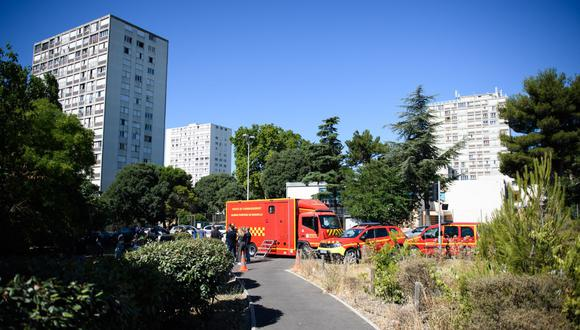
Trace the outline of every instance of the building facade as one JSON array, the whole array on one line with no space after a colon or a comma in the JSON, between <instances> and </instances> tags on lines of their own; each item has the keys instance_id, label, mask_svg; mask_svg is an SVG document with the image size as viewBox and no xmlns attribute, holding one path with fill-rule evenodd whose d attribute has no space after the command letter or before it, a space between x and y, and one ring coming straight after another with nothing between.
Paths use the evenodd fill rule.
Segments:
<instances>
[{"instance_id":1,"label":"building facade","mask_svg":"<svg viewBox=\"0 0 580 330\"><path fill-rule=\"evenodd\" d=\"M192 176L193 185L203 177L215 173L224 173L231 174L232 146L230 139L232 135L232 129L210 123L200 124L193 123L183 127L171 128L166 131L165 153L164 162L165 166L171 166L182 169Z\"/></svg>"},{"instance_id":2,"label":"building facade","mask_svg":"<svg viewBox=\"0 0 580 330\"><path fill-rule=\"evenodd\" d=\"M440 202L431 202L430 216L426 224L436 223L439 215L445 220L449 220L465 222L480 222L489 220L497 209L501 207L505 186L510 184L514 180L499 173L499 153L507 149L501 145L500 138L501 134L510 134L509 127L505 121L499 118L499 108L506 102L507 96L496 89L494 93L489 93L466 96L458 96L457 91L455 100L433 103L429 107L437 122L441 123L436 132L437 146L441 151L445 151L460 141L465 141L465 145L458 156L451 161L451 167L459 179L451 183L447 188L444 195L444 203L449 206L447 210L443 210Z\"/></svg>"},{"instance_id":3,"label":"building facade","mask_svg":"<svg viewBox=\"0 0 580 330\"><path fill-rule=\"evenodd\" d=\"M127 164L145 162L163 164L166 104L167 67L168 59L168 41L163 38L112 15L107 15L43 40L34 44L32 73L38 77L50 72L57 78L59 86L59 100L65 113L78 116L84 126L94 131L94 150L96 163L93 168L92 182L100 186L101 190L105 191L113 181L117 172Z\"/></svg>"},{"instance_id":4,"label":"building facade","mask_svg":"<svg viewBox=\"0 0 580 330\"><path fill-rule=\"evenodd\" d=\"M436 132L437 146L440 150L446 150L460 141L465 140L465 146L457 157L452 161L451 166L461 180L475 180L483 176L495 176L500 175L499 168L499 153L507 149L501 145L500 134L509 134L509 128L505 120L499 118L498 107L505 103L507 97L497 90L493 93L489 93L466 96L459 96L456 92L456 98L452 100L430 104L429 108L437 121L441 123Z\"/></svg>"}]
</instances>

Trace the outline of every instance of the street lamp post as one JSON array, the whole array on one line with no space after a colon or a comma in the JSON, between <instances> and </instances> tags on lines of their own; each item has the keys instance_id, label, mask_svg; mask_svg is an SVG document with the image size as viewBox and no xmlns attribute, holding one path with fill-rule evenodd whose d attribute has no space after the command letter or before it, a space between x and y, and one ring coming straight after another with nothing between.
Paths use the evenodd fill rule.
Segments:
<instances>
[{"instance_id":1,"label":"street lamp post","mask_svg":"<svg viewBox=\"0 0 580 330\"><path fill-rule=\"evenodd\" d=\"M242 136L246 139L247 147L247 200L249 200L249 186L250 182L249 178L250 164L250 141L256 138L255 137L255 136L244 133Z\"/></svg>"}]
</instances>

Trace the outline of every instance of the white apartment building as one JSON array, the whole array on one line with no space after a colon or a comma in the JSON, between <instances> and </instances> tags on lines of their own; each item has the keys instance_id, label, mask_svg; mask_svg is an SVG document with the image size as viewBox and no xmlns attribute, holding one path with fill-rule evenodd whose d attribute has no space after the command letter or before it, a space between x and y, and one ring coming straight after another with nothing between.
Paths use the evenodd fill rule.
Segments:
<instances>
[{"instance_id":1,"label":"white apartment building","mask_svg":"<svg viewBox=\"0 0 580 330\"><path fill-rule=\"evenodd\" d=\"M448 205L448 211L441 210L438 203L431 203L430 224L436 223L438 212L444 215L446 219L453 219L453 221L478 222L486 221L491 218L495 210L501 207L505 185L511 183L512 179L499 173L499 153L507 149L501 145L500 134L510 134L509 128L505 120L500 119L498 108L506 102L507 96L496 89L494 93L489 93L466 96L461 96L456 92L455 100L433 103L428 107L436 117L436 121L441 123L436 132L437 146L442 151L447 150L461 140L465 140L465 145L459 155L451 161L451 166L459 177L459 181L452 182L447 188L445 194L445 201Z\"/></svg>"},{"instance_id":2,"label":"white apartment building","mask_svg":"<svg viewBox=\"0 0 580 330\"><path fill-rule=\"evenodd\" d=\"M171 128L166 130L165 153L164 162L165 166L171 166L182 169L192 176L193 185L203 177L215 173L224 173L231 174L231 169L232 147L230 139L232 135L232 129L210 123L202 124L193 123L183 127Z\"/></svg>"},{"instance_id":3,"label":"white apartment building","mask_svg":"<svg viewBox=\"0 0 580 330\"><path fill-rule=\"evenodd\" d=\"M77 115L85 127L94 129L94 150L96 163L93 169L94 174L92 182L100 186L103 191L112 183L118 170L131 163L148 162L163 164L163 157L165 126L168 44L168 40L112 15L107 15L45 39L34 44L32 73L38 77L50 72L57 78L59 86L59 100L65 113Z\"/></svg>"},{"instance_id":4,"label":"white apartment building","mask_svg":"<svg viewBox=\"0 0 580 330\"><path fill-rule=\"evenodd\" d=\"M500 134L509 134L509 128L505 120L499 118L498 107L505 103L507 96L497 89L494 93L460 96L456 91L456 99L429 104L429 108L436 117L436 121L441 123L436 133L437 147L445 151L463 139L467 143L458 156L452 161L451 166L460 176L460 180L475 180L483 176L495 176L500 175L498 153L507 149L500 144Z\"/></svg>"}]
</instances>

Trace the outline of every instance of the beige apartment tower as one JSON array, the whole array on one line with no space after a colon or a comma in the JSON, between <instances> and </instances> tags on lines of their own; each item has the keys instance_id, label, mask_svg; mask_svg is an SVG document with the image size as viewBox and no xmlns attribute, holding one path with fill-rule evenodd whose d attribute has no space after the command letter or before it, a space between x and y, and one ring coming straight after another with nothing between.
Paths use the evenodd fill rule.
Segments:
<instances>
[{"instance_id":1,"label":"beige apartment tower","mask_svg":"<svg viewBox=\"0 0 580 330\"><path fill-rule=\"evenodd\" d=\"M93 168L94 174L92 181L104 191L113 181L117 172L127 164L145 162L163 165L166 104L167 69L168 57L168 40L112 15L107 15L45 39L34 44L32 73L37 76L42 76L46 73L51 73L57 78L59 86L59 99L65 113L78 116L84 126L94 131L94 151L96 163Z\"/></svg>"}]
</instances>

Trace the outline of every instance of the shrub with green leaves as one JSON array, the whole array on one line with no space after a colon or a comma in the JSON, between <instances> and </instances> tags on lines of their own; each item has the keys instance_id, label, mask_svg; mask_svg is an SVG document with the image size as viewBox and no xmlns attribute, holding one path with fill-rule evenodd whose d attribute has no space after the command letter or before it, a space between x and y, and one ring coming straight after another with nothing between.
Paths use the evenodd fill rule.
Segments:
<instances>
[{"instance_id":1,"label":"shrub with green leaves","mask_svg":"<svg viewBox=\"0 0 580 330\"><path fill-rule=\"evenodd\" d=\"M391 247L387 245L373 256L373 260L376 268L375 279L375 294L386 301L400 304L405 302L405 296L397 279L397 275L399 267L397 266L398 257Z\"/></svg>"},{"instance_id":2,"label":"shrub with green leaves","mask_svg":"<svg viewBox=\"0 0 580 330\"><path fill-rule=\"evenodd\" d=\"M464 328L490 329L492 328L505 329L573 329L571 322L564 317L561 311L565 298L565 289L572 284L564 276L546 275L516 275L508 273L504 273L499 275L478 277L467 280L460 290L460 301L462 301L457 326Z\"/></svg>"},{"instance_id":3,"label":"shrub with green leaves","mask_svg":"<svg viewBox=\"0 0 580 330\"><path fill-rule=\"evenodd\" d=\"M136 251L126 254L126 260L138 266L152 267L163 276L167 284L169 292L165 304L165 308L170 311L177 310L188 313L191 308L201 311L206 310L218 292L219 287L227 283L234 259L220 240L198 239L196 240L179 240L167 242L149 244Z\"/></svg>"},{"instance_id":4,"label":"shrub with green leaves","mask_svg":"<svg viewBox=\"0 0 580 330\"><path fill-rule=\"evenodd\" d=\"M0 288L0 324L2 328L25 328L29 329L68 328L82 328L86 329L106 327L105 319L114 313L110 306L104 298L103 292L95 288L93 284L74 282L64 283L55 279L41 280L34 277L22 277L17 275L5 286ZM108 326L114 326L111 322Z\"/></svg>"}]
</instances>

